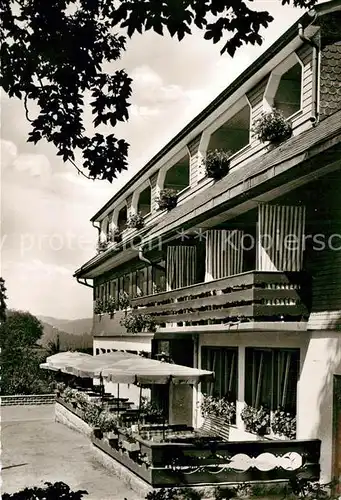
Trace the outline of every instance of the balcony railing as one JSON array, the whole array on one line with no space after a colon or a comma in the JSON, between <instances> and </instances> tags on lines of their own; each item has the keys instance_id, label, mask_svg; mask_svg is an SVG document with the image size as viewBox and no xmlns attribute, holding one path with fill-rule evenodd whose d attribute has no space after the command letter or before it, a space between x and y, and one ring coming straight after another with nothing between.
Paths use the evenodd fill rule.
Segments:
<instances>
[{"instance_id":1,"label":"balcony railing","mask_svg":"<svg viewBox=\"0 0 341 500\"><path fill-rule=\"evenodd\" d=\"M132 299L133 314L151 314L159 325L170 323L187 325L216 324L237 321L298 321L307 320L309 313L309 306L310 284L306 273L253 271L229 277L143 297Z\"/></svg>"}]
</instances>

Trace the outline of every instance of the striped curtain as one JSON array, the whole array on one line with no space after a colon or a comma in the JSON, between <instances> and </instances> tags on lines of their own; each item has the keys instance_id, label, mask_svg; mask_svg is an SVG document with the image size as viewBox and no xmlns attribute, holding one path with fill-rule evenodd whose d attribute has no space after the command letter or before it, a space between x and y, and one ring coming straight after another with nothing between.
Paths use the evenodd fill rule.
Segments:
<instances>
[{"instance_id":1,"label":"striped curtain","mask_svg":"<svg viewBox=\"0 0 341 500\"><path fill-rule=\"evenodd\" d=\"M258 233L257 254L258 270L263 271L298 271L302 270L303 262L303 240L305 232L305 206L287 206L259 204L258 223Z\"/></svg>"},{"instance_id":2,"label":"striped curtain","mask_svg":"<svg viewBox=\"0 0 341 500\"><path fill-rule=\"evenodd\" d=\"M242 273L243 269L243 247L242 243L243 235L243 231L237 230L212 230L206 232L206 281L217 279L233 275Z\"/></svg>"},{"instance_id":3,"label":"striped curtain","mask_svg":"<svg viewBox=\"0 0 341 500\"><path fill-rule=\"evenodd\" d=\"M197 256L196 246L168 246L167 251L166 279L167 283L167 288L171 290L188 286L195 284L196 280Z\"/></svg>"}]
</instances>

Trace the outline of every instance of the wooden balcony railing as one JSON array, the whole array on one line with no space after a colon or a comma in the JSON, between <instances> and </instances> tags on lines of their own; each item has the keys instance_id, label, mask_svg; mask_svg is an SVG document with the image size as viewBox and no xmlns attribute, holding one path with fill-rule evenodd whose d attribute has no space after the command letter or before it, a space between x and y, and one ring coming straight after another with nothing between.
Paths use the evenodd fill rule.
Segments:
<instances>
[{"instance_id":1,"label":"wooden balcony railing","mask_svg":"<svg viewBox=\"0 0 341 500\"><path fill-rule=\"evenodd\" d=\"M211 324L237 321L301 321L307 319L309 314L310 283L306 273L253 271L229 277L143 297L132 299L133 314L151 314L159 325L170 323L186 325Z\"/></svg>"}]
</instances>

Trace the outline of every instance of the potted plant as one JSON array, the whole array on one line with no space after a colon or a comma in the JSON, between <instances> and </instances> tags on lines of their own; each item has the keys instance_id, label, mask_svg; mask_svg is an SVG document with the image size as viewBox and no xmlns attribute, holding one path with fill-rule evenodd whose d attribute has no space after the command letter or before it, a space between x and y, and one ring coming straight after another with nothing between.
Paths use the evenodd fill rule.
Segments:
<instances>
[{"instance_id":1,"label":"potted plant","mask_svg":"<svg viewBox=\"0 0 341 500\"><path fill-rule=\"evenodd\" d=\"M161 409L153 402L150 401L143 397L141 402L140 409L140 417L143 424L148 423L156 423L160 422L163 418L163 413Z\"/></svg>"},{"instance_id":2,"label":"potted plant","mask_svg":"<svg viewBox=\"0 0 341 500\"><path fill-rule=\"evenodd\" d=\"M147 332L154 333L156 330L156 324L154 318L150 315L136 314L130 314L121 319L120 324L125 327L128 333L136 333Z\"/></svg>"},{"instance_id":3,"label":"potted plant","mask_svg":"<svg viewBox=\"0 0 341 500\"><path fill-rule=\"evenodd\" d=\"M120 293L118 299L118 303L119 309L123 310L127 310L130 307L131 303L130 297L129 294L124 291Z\"/></svg>"},{"instance_id":4,"label":"potted plant","mask_svg":"<svg viewBox=\"0 0 341 500\"><path fill-rule=\"evenodd\" d=\"M162 189L159 194L159 196L156 200L161 210L165 210L165 209L169 211L174 208L175 208L177 204L178 196L177 191L173 189Z\"/></svg>"},{"instance_id":5,"label":"potted plant","mask_svg":"<svg viewBox=\"0 0 341 500\"><path fill-rule=\"evenodd\" d=\"M104 312L104 304L103 299L99 298L97 298L95 302L94 309L94 314L99 315L103 314Z\"/></svg>"},{"instance_id":6,"label":"potted plant","mask_svg":"<svg viewBox=\"0 0 341 500\"><path fill-rule=\"evenodd\" d=\"M292 128L291 124L287 121L281 111L274 109L270 112L266 113L262 113L261 117L256 121L253 128L253 132L254 136L262 142L269 142L275 146L291 137L292 133Z\"/></svg>"},{"instance_id":7,"label":"potted plant","mask_svg":"<svg viewBox=\"0 0 341 500\"><path fill-rule=\"evenodd\" d=\"M295 439L296 435L296 417L290 413L285 411L282 407L279 407L274 413L273 415L271 428L274 434L279 436L283 436L290 439Z\"/></svg>"},{"instance_id":8,"label":"potted plant","mask_svg":"<svg viewBox=\"0 0 341 500\"><path fill-rule=\"evenodd\" d=\"M139 213L133 214L130 215L127 221L127 227L133 229L141 229L144 227L145 223L143 215L142 215L140 211Z\"/></svg>"},{"instance_id":9,"label":"potted plant","mask_svg":"<svg viewBox=\"0 0 341 500\"><path fill-rule=\"evenodd\" d=\"M108 241L99 241L97 245L97 253L101 253L105 251L106 249L107 251L108 245Z\"/></svg>"},{"instance_id":10,"label":"potted plant","mask_svg":"<svg viewBox=\"0 0 341 500\"><path fill-rule=\"evenodd\" d=\"M118 304L116 299L114 297L110 296L107 299L105 306L105 312L109 314L111 319L113 317L115 312L118 308Z\"/></svg>"},{"instance_id":11,"label":"potted plant","mask_svg":"<svg viewBox=\"0 0 341 500\"><path fill-rule=\"evenodd\" d=\"M117 426L118 422L117 418L110 412L105 410L100 413L98 420L98 425L105 438L109 441L118 440Z\"/></svg>"},{"instance_id":12,"label":"potted plant","mask_svg":"<svg viewBox=\"0 0 341 500\"><path fill-rule=\"evenodd\" d=\"M204 417L217 417L223 420L229 424L235 421L236 413L236 407L235 402L228 401L228 398L216 398L212 396L208 395L204 395L203 399L201 403L201 412Z\"/></svg>"},{"instance_id":13,"label":"potted plant","mask_svg":"<svg viewBox=\"0 0 341 500\"><path fill-rule=\"evenodd\" d=\"M229 172L230 160L231 152L221 149L215 149L207 152L205 160L203 160L203 164L204 164L207 176L216 180L218 180L225 176Z\"/></svg>"},{"instance_id":14,"label":"potted plant","mask_svg":"<svg viewBox=\"0 0 341 500\"><path fill-rule=\"evenodd\" d=\"M262 406L258 409L251 407L253 406L246 405L241 413L241 417L245 425L246 431L254 433L260 436L264 436L265 434L269 433L270 421L270 413L267 409Z\"/></svg>"},{"instance_id":15,"label":"potted plant","mask_svg":"<svg viewBox=\"0 0 341 500\"><path fill-rule=\"evenodd\" d=\"M66 384L62 382L57 382L55 386L55 390L54 391L57 397L61 397L66 388Z\"/></svg>"}]
</instances>

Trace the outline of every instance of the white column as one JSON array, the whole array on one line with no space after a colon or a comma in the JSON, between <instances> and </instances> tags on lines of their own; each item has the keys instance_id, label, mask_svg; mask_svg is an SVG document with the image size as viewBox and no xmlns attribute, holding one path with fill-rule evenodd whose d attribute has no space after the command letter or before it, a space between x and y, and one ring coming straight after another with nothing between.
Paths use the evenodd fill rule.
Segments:
<instances>
[{"instance_id":1,"label":"white column","mask_svg":"<svg viewBox=\"0 0 341 500\"><path fill-rule=\"evenodd\" d=\"M236 424L239 430L244 430L244 424L241 418L241 413L244 407L245 403L245 346L239 346L238 349L238 390L237 394L236 415Z\"/></svg>"}]
</instances>

